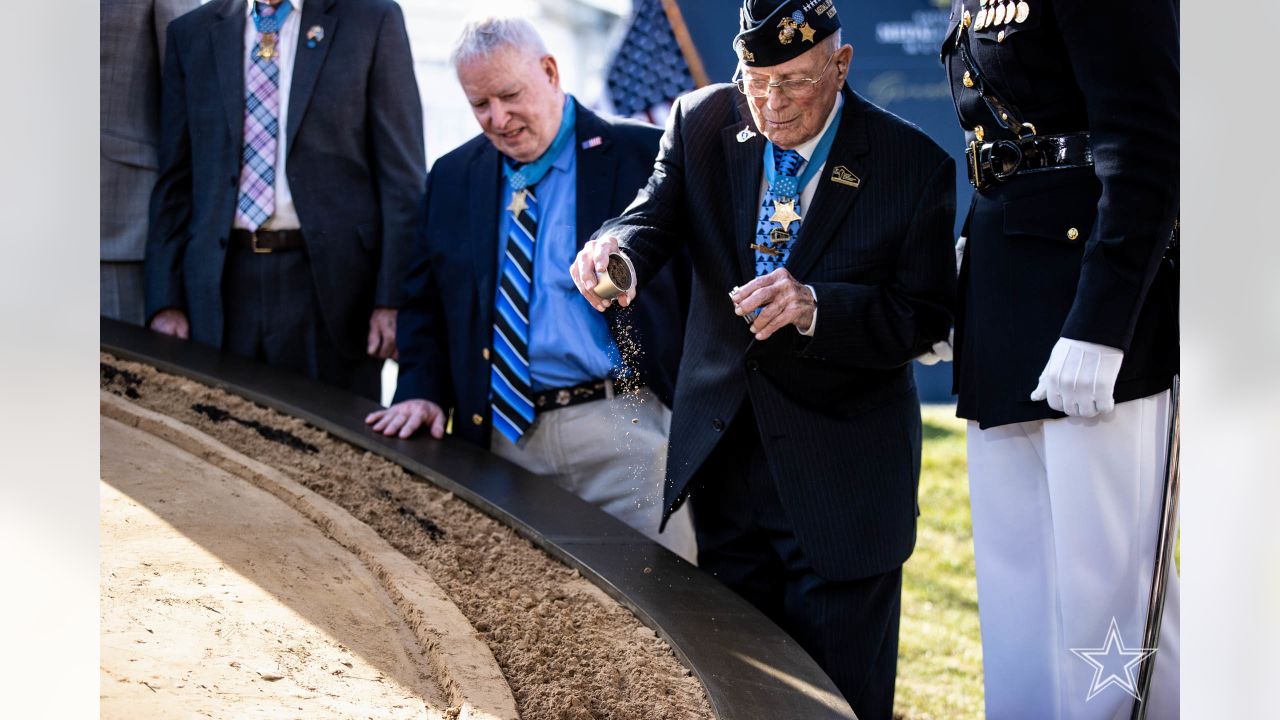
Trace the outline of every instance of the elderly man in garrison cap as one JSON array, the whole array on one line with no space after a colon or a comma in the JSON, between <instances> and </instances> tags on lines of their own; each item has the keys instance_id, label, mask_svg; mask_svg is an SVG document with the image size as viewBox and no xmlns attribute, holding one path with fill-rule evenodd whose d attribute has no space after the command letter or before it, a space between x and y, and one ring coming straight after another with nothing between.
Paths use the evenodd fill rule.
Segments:
<instances>
[{"instance_id":1,"label":"elderly man in garrison cap","mask_svg":"<svg viewBox=\"0 0 1280 720\"><path fill-rule=\"evenodd\" d=\"M788 630L827 671L861 719L892 717L903 563L914 549L922 425L910 361L949 334L955 285L952 231L954 212L954 161L918 129L868 102L845 86L853 48L841 43L839 19L831 0L745 0L734 48L740 60L734 83L704 88L681 98L672 110L652 176L623 216L606 224L569 268L582 294L600 311L612 304L593 291L611 253L621 251L638 282L617 304L643 303L646 283L667 258L687 246L693 265L691 306L674 407L664 500L667 514L691 502L701 564Z\"/></svg>"}]
</instances>

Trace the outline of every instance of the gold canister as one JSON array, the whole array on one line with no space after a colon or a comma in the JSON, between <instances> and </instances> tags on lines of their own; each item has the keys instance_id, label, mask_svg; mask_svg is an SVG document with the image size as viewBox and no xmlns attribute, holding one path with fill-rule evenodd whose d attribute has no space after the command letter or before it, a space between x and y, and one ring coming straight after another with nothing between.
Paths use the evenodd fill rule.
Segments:
<instances>
[{"instance_id":1,"label":"gold canister","mask_svg":"<svg viewBox=\"0 0 1280 720\"><path fill-rule=\"evenodd\" d=\"M593 292L602 299L612 300L630 291L635 286L635 280L630 265L621 253L615 252L609 255L606 271L599 279L597 285L593 288Z\"/></svg>"}]
</instances>

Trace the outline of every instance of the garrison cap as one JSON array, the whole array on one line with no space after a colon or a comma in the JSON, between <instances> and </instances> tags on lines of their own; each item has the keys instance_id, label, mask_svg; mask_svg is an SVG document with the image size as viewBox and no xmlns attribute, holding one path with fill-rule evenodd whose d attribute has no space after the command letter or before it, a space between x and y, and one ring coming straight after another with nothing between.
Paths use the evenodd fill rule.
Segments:
<instances>
[{"instance_id":1,"label":"garrison cap","mask_svg":"<svg viewBox=\"0 0 1280 720\"><path fill-rule=\"evenodd\" d=\"M733 41L734 50L742 64L749 67L767 67L780 64L799 56L838 30L840 26L833 0L743 0L740 16L740 31Z\"/></svg>"}]
</instances>

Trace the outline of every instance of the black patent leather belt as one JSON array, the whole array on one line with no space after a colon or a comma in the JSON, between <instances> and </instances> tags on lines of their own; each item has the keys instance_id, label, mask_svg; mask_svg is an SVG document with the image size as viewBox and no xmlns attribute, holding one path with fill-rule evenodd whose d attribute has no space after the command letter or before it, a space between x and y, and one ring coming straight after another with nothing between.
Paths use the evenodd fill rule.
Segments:
<instances>
[{"instance_id":1,"label":"black patent leather belt","mask_svg":"<svg viewBox=\"0 0 1280 720\"><path fill-rule=\"evenodd\" d=\"M972 138L966 150L966 162L969 182L976 188L980 189L1005 181L1019 174L1087 167L1094 165L1088 132L1058 135L1033 135L1019 139L1004 139L985 143Z\"/></svg>"},{"instance_id":2,"label":"black patent leather belt","mask_svg":"<svg viewBox=\"0 0 1280 720\"><path fill-rule=\"evenodd\" d=\"M301 230L263 230L251 231L240 229L232 229L231 234L231 240L234 247L261 254L284 251L302 250L305 246Z\"/></svg>"},{"instance_id":3,"label":"black patent leather belt","mask_svg":"<svg viewBox=\"0 0 1280 720\"><path fill-rule=\"evenodd\" d=\"M542 391L533 393L533 402L536 412L542 412L561 408L602 399L611 399L614 395L613 381L609 379L604 380L590 381L573 386Z\"/></svg>"}]
</instances>

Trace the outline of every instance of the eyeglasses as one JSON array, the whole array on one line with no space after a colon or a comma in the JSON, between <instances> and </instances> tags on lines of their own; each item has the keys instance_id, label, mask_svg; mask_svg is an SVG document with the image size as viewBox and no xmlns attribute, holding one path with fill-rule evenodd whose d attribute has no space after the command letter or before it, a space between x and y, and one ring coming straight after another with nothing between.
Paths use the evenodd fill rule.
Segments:
<instances>
[{"instance_id":1,"label":"eyeglasses","mask_svg":"<svg viewBox=\"0 0 1280 720\"><path fill-rule=\"evenodd\" d=\"M788 97L800 99L813 95L830 65L836 53L832 53L816 78L797 78L778 81L771 81L765 78L748 78L743 76L743 70L740 65L735 72L733 81L739 91L751 98L764 98L768 96L771 89L776 89Z\"/></svg>"}]
</instances>

